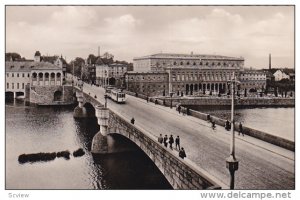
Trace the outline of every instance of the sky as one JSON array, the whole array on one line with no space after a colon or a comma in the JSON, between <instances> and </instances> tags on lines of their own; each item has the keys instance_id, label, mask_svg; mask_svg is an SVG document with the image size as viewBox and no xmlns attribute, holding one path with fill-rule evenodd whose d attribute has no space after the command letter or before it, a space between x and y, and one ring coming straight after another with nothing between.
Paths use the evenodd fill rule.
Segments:
<instances>
[{"instance_id":1,"label":"sky","mask_svg":"<svg viewBox=\"0 0 300 200\"><path fill-rule=\"evenodd\" d=\"M294 6L288 6L6 6L6 52L16 52L29 59L33 59L34 52L39 50L42 55L61 55L69 61L78 57L87 58L89 54L98 55L98 46L100 46L100 53L108 52L114 55L116 60L125 60L131 63L133 58L163 52L163 53L210 54L240 57L245 57L245 67L262 68L268 68L268 55L272 53L272 67L283 67L294 68Z\"/></svg>"}]
</instances>

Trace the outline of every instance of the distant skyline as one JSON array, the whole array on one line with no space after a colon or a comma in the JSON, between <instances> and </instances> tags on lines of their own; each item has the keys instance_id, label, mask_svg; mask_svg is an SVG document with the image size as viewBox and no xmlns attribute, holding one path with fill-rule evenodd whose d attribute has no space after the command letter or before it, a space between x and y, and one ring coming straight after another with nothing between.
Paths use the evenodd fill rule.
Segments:
<instances>
[{"instance_id":1,"label":"distant skyline","mask_svg":"<svg viewBox=\"0 0 300 200\"><path fill-rule=\"evenodd\" d=\"M113 54L116 60L125 60L131 63L133 58L158 53L178 53L211 54L240 57L245 57L245 67L262 68L268 68L268 55L272 53L272 67L294 67L294 6L288 6L6 6L6 52L16 52L29 59L33 59L35 51L39 50L42 55L61 55L69 61L78 57L87 58L89 54L98 55L98 45L102 53L107 52Z\"/></svg>"}]
</instances>

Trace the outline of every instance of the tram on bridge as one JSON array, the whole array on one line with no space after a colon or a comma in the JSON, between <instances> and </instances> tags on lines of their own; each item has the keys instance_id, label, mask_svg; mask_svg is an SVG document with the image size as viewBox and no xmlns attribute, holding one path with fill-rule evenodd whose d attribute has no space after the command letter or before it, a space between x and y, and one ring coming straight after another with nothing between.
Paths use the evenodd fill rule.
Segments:
<instances>
[{"instance_id":1,"label":"tram on bridge","mask_svg":"<svg viewBox=\"0 0 300 200\"><path fill-rule=\"evenodd\" d=\"M107 96L113 100L114 101L118 103L125 103L126 99L126 95L121 89L117 89L112 87L107 87L105 91Z\"/></svg>"}]
</instances>

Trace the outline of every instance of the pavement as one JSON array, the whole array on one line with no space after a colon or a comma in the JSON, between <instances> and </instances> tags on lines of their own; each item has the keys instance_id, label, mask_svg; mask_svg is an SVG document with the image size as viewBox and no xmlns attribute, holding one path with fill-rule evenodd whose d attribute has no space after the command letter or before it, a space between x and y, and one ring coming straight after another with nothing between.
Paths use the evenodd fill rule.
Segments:
<instances>
[{"instance_id":1,"label":"pavement","mask_svg":"<svg viewBox=\"0 0 300 200\"><path fill-rule=\"evenodd\" d=\"M230 177L225 161L230 153L230 131L226 131L223 127L217 126L215 130L211 129L211 124L206 121L189 116L184 116L178 113L175 109L154 104L142 99L127 95L126 104L120 104L108 99L108 108L129 121L133 116L135 119L135 125L157 137L161 134L166 135L172 134L174 138L178 135L181 139L181 146L184 147L187 155L187 162L192 162L219 180L226 185L229 185ZM249 136L241 136L236 134L235 154L239 162L239 168L235 175L235 189L270 189L274 190L279 189L295 189L295 153L293 152ZM87 93L91 92L91 96L97 95L97 100L104 104L104 89L99 87L84 84L83 91Z\"/></svg>"}]
</instances>

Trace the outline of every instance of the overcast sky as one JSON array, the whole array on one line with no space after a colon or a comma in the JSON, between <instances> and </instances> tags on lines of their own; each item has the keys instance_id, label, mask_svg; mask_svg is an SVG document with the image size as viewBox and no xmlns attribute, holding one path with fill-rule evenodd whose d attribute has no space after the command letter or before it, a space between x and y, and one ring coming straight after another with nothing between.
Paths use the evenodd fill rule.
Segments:
<instances>
[{"instance_id":1,"label":"overcast sky","mask_svg":"<svg viewBox=\"0 0 300 200\"><path fill-rule=\"evenodd\" d=\"M117 60L124 60L132 62L132 58L161 52L168 53L185 53L214 54L231 56L244 57L246 67L262 68L268 66L268 54L272 53L272 67L294 67L294 7L271 6L149 6L31 6L6 6L6 52L17 52L31 60L36 50L40 51L42 55L62 55L69 61L77 57L85 58L91 53L97 55L99 45L101 49L101 54L107 51L113 54Z\"/></svg>"}]
</instances>

